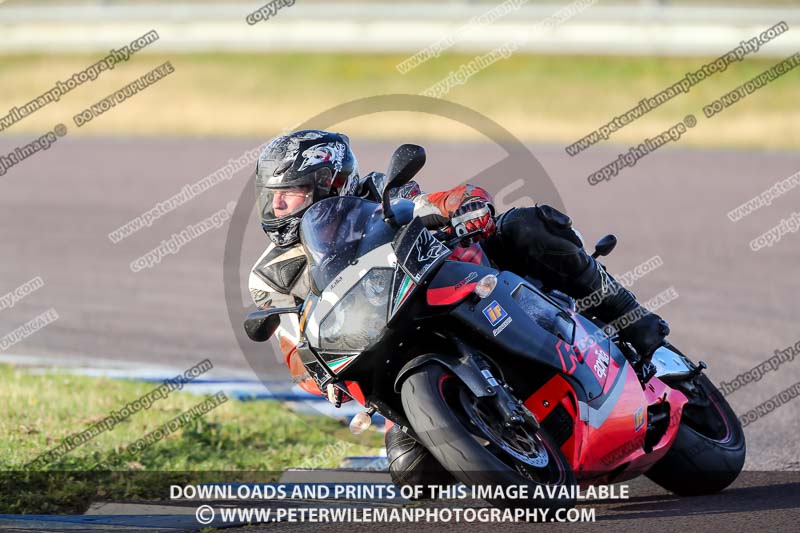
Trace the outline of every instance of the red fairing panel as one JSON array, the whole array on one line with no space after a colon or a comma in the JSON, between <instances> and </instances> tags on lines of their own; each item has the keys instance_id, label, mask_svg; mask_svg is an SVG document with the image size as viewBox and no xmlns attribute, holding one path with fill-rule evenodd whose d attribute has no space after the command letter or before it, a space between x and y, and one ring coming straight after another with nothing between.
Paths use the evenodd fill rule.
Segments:
<instances>
[{"instance_id":1,"label":"red fairing panel","mask_svg":"<svg viewBox=\"0 0 800 533\"><path fill-rule=\"evenodd\" d=\"M601 404L595 401L579 402L573 389L563 376L555 376L524 402L539 421L544 420L558 405L562 405L573 421L573 434L560 448L571 464L581 485L610 482L609 474L614 472L613 482L623 481L642 474L666 453L676 436L683 407L687 400L683 394L667 386L656 378L651 379L644 392L635 373L627 361L621 366L611 359L606 386ZM668 402L672 413L667 430L661 440L655 444L651 453L645 453L643 447L647 424L647 405ZM564 349L574 357L574 353L566 345ZM620 472L614 471L627 463L626 467Z\"/></svg>"},{"instance_id":2,"label":"red fairing panel","mask_svg":"<svg viewBox=\"0 0 800 533\"><path fill-rule=\"evenodd\" d=\"M592 479L607 473L627 459L631 453L641 449L647 425L646 420L647 404L647 400L637 376L626 360L621 367L612 359L609 366L609 374L603 396L579 405L581 423L584 427L583 451L576 474L579 479ZM638 440L639 444L630 445Z\"/></svg>"},{"instance_id":3,"label":"red fairing panel","mask_svg":"<svg viewBox=\"0 0 800 533\"><path fill-rule=\"evenodd\" d=\"M349 395L360 404L365 406L366 404L365 396L362 390L357 382L349 381L345 381L345 386Z\"/></svg>"},{"instance_id":4,"label":"red fairing panel","mask_svg":"<svg viewBox=\"0 0 800 533\"><path fill-rule=\"evenodd\" d=\"M581 423L585 425L584 453L580 461L580 472L575 473L581 481L603 482L603 475L629 462L621 474L615 476L613 481L618 482L638 476L662 457L667 452L677 433L683 407L687 400L683 394L668 387L656 378L651 379L644 391L631 366L626 362L623 367L609 374L608 388L603 405L595 405L592 401L580 405ZM648 405L653 405L668 401L671 414L667 431L649 454L643 448L647 426ZM612 360L612 368L617 365Z\"/></svg>"},{"instance_id":5,"label":"red fairing panel","mask_svg":"<svg viewBox=\"0 0 800 533\"><path fill-rule=\"evenodd\" d=\"M478 277L477 273L473 271L464 278L457 281L453 280L454 284L441 287L431 287L427 290L426 299L428 305L435 306L451 305L459 302L471 294L478 282ZM479 244L474 243L466 247L458 245L447 259L451 261L456 261L464 263L470 263L485 266L489 266L488 261Z\"/></svg>"},{"instance_id":6,"label":"red fairing panel","mask_svg":"<svg viewBox=\"0 0 800 533\"><path fill-rule=\"evenodd\" d=\"M524 404L534 415L538 421L544 420L558 405L562 405L573 421L577 421L578 417L576 396L571 386L563 377L556 375L526 400ZM582 440L578 432L583 429L576 424L572 435L560 448L574 469L579 457L579 448L575 448L575 443Z\"/></svg>"},{"instance_id":7,"label":"red fairing panel","mask_svg":"<svg viewBox=\"0 0 800 533\"><path fill-rule=\"evenodd\" d=\"M674 441L679 428L683 409L688 400L684 394L677 390L671 388L657 378L652 378L648 383L644 392L648 406L663 402L669 403L670 409L669 425L664 435L659 442L655 444L651 453L647 454L640 448L630 454L625 461L631 461L617 480L621 481L639 476L665 455Z\"/></svg>"},{"instance_id":8,"label":"red fairing panel","mask_svg":"<svg viewBox=\"0 0 800 533\"><path fill-rule=\"evenodd\" d=\"M672 389L656 378L651 379L644 390L631 365L625 359L620 366L605 349L592 341L582 352L582 356L603 388L602 396L580 404L581 422L585 427L583 447L585 452L580 459L580 470L575 472L580 481L594 478L628 463L623 473L614 478L614 482L635 477L643 472L664 455L675 438L683 407L687 400L681 392ZM648 454L643 448L647 426L648 406L668 401L670 412L670 422L665 434ZM580 334L588 335L577 320Z\"/></svg>"},{"instance_id":9,"label":"red fairing panel","mask_svg":"<svg viewBox=\"0 0 800 533\"><path fill-rule=\"evenodd\" d=\"M426 294L427 304L431 306L438 306L451 305L459 302L471 294L478 282L474 282L465 284L458 288L455 286L451 286L433 289L428 289Z\"/></svg>"}]
</instances>

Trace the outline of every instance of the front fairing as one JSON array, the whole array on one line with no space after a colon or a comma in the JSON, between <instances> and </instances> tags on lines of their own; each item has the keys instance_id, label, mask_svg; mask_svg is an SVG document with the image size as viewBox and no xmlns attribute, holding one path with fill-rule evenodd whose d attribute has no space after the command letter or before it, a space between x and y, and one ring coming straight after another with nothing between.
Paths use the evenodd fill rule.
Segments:
<instances>
[{"instance_id":1,"label":"front fairing","mask_svg":"<svg viewBox=\"0 0 800 533\"><path fill-rule=\"evenodd\" d=\"M304 359L315 378L331 375L319 366L323 364L332 373L338 375L353 363L358 356L380 342L386 333L388 318L400 308L416 285L407 273L408 268L417 274L426 272L437 258L449 250L433 239L418 219L412 220L413 203L407 200L393 200L392 205L396 220L410 222L399 231L384 221L382 207L378 203L355 197L330 198L314 205L306 214L301 225L301 239L309 259L309 270L312 277L312 292L301 318L301 331L308 344ZM432 259L427 253L434 247L437 251ZM394 250L399 250L401 261Z\"/></svg>"}]
</instances>

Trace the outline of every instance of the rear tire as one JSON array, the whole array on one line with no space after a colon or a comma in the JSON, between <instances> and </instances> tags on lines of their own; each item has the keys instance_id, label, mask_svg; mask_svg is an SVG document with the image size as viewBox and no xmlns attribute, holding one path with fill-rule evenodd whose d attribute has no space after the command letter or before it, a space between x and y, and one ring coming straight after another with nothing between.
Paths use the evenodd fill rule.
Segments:
<instances>
[{"instance_id":1,"label":"rear tire","mask_svg":"<svg viewBox=\"0 0 800 533\"><path fill-rule=\"evenodd\" d=\"M401 396L405 413L420 441L437 460L459 481L469 486L477 485L508 486L528 485L528 495L532 496L537 485L564 485L570 487L576 484L574 473L560 449L541 427L529 446L535 448L545 466L536 468L501 451L478 426L469 423L459 400L468 397L475 399L464 384L448 370L437 364L430 364L421 368L403 382ZM491 504L500 507L559 508L572 508L576 502L571 498L513 500L484 498ZM536 479L536 473L541 474L541 479Z\"/></svg>"},{"instance_id":2,"label":"rear tire","mask_svg":"<svg viewBox=\"0 0 800 533\"><path fill-rule=\"evenodd\" d=\"M731 407L719 391L703 373L696 378L672 384L687 395L691 401L685 408L675 441L665 456L646 473L647 477L664 488L680 496L694 496L720 492L735 480L743 468L746 452L745 436L741 424ZM706 398L708 406L703 407L692 405L694 397ZM700 394L691 395L692 388Z\"/></svg>"}]
</instances>

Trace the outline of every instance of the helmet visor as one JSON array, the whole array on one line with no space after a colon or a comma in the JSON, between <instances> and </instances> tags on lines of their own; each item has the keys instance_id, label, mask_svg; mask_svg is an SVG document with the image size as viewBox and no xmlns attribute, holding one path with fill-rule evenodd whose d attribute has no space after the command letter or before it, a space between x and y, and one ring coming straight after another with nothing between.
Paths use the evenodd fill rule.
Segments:
<instances>
[{"instance_id":1,"label":"helmet visor","mask_svg":"<svg viewBox=\"0 0 800 533\"><path fill-rule=\"evenodd\" d=\"M267 222L279 220L296 214L308 207L313 203L313 186L309 185L274 188L263 187L258 190L257 206L261 217L262 222Z\"/></svg>"}]
</instances>

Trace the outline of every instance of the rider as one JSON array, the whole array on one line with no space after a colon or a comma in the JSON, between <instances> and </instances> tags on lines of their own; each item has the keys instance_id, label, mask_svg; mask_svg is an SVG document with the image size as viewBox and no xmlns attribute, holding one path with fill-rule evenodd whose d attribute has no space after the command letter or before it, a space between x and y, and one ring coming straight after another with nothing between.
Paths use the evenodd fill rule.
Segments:
<instances>
[{"instance_id":1,"label":"rider","mask_svg":"<svg viewBox=\"0 0 800 533\"><path fill-rule=\"evenodd\" d=\"M668 325L657 315L642 308L632 293L622 287L583 247L583 242L568 216L547 205L511 209L495 219L491 195L480 187L464 185L442 192L424 194L413 180L392 193L394 197L408 198L415 203L414 212L431 229L461 225L469 232L482 230L482 243L457 248L452 257L464 260L482 259L483 251L499 268L540 279L549 287L560 290L575 298L598 297L600 303L587 311L607 323L634 311L643 316L620 331L620 338L633 346L648 367L654 350L661 345L669 330ZM260 221L271 242L252 269L249 280L251 294L258 308L292 307L302 302L310 291L306 260L299 235L301 217L314 202L337 195L379 196L386 184L386 175L374 172L359 178L357 163L346 135L317 130L303 130L275 138L259 157L256 172L257 205ZM443 470L422 446L393 426L387 433L386 442L392 476L397 483L430 482L430 477L420 477ZM321 393L302 365L296 349L299 338L299 318L292 314L283 314L276 335L293 379L308 392Z\"/></svg>"}]
</instances>

